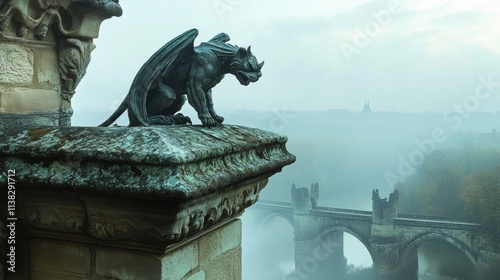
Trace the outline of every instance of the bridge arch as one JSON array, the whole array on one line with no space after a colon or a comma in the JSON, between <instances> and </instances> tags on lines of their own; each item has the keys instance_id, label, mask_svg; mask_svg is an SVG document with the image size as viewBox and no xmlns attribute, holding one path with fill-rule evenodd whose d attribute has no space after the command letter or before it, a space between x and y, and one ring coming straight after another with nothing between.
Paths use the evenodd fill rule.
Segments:
<instances>
[{"instance_id":1,"label":"bridge arch","mask_svg":"<svg viewBox=\"0 0 500 280\"><path fill-rule=\"evenodd\" d=\"M287 221L291 226L295 231L295 229L293 217L288 216L288 215L276 212L270 212L266 214L265 214L261 220L260 220L257 228L258 232L262 232L262 229L267 225L271 223L277 218L281 218Z\"/></svg>"},{"instance_id":2,"label":"bridge arch","mask_svg":"<svg viewBox=\"0 0 500 280\"><path fill-rule=\"evenodd\" d=\"M339 232L347 233L353 236L359 241L360 241L367 250L373 262L374 258L374 257L372 253L370 244L369 239L369 237L366 237L355 230L352 229L348 227L342 226L331 226L326 228L322 229L313 241L313 246L317 245L321 242L321 238L324 237L329 236L327 235L337 232L341 231Z\"/></svg>"},{"instance_id":3,"label":"bridge arch","mask_svg":"<svg viewBox=\"0 0 500 280\"><path fill-rule=\"evenodd\" d=\"M461 241L457 239L441 233L429 232L431 233L425 233L417 236L405 244L402 249L400 257L400 264L402 268L409 263L410 259L415 259L419 245L426 241L442 241L453 246L465 255L473 265L477 269L477 263L476 259L473 255L468 245Z\"/></svg>"}]
</instances>

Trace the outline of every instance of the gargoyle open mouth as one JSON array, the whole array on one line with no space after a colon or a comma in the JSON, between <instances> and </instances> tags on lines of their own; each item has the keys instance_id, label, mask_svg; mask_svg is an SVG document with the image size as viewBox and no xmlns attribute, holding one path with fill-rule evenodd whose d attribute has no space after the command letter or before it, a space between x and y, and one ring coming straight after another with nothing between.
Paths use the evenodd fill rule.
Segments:
<instances>
[{"instance_id":1,"label":"gargoyle open mouth","mask_svg":"<svg viewBox=\"0 0 500 280\"><path fill-rule=\"evenodd\" d=\"M238 71L235 76L237 76L236 77L240 83L241 84L246 86L250 84L251 82L255 82L258 81L259 77L257 74L253 73L247 73L242 71Z\"/></svg>"}]
</instances>

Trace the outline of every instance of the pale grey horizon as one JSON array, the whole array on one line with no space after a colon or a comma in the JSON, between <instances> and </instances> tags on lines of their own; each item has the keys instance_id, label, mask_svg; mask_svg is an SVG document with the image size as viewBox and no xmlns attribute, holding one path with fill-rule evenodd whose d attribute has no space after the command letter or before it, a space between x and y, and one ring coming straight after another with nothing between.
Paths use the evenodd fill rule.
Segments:
<instances>
[{"instance_id":1,"label":"pale grey horizon","mask_svg":"<svg viewBox=\"0 0 500 280\"><path fill-rule=\"evenodd\" d=\"M377 111L420 112L456 112L459 106L470 112L500 112L500 47L500 37L496 36L495 26L500 26L500 9L494 9L498 4L491 0L469 1L407 1L399 0L311 1L307 2L278 0L271 2L260 0L251 2L234 0L196 1L151 1L147 6L144 2L121 0L124 16L103 22L86 76L81 83L72 102L75 111L86 108L109 110L116 108L125 96L138 69L154 52L170 39L191 28L198 28L200 32L196 44L207 40L222 31L231 36L231 43L241 46L252 45L253 52L259 60L266 60L261 80L246 87L241 86L234 77L228 75L214 90L214 101L217 110L314 110L345 109L357 112L367 99Z\"/></svg>"}]
</instances>

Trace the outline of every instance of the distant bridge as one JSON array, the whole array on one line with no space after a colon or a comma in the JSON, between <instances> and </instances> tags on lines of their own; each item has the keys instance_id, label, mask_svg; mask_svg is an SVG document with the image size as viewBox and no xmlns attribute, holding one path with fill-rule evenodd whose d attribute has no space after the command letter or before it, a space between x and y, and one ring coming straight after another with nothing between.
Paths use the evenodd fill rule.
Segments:
<instances>
[{"instance_id":1,"label":"distant bridge","mask_svg":"<svg viewBox=\"0 0 500 280\"><path fill-rule=\"evenodd\" d=\"M389 199L380 199L378 190L373 190L372 205L373 211L364 211L316 206L319 195L319 188L317 184L312 184L310 193L308 188L298 188L292 187L292 203L269 201L260 200L251 210L262 226L277 216L284 218L292 225L295 235L295 275L287 279L293 280L300 279L315 279L314 275L336 275L335 279L341 279L341 274L346 265L343 250L343 233L346 232L356 237L367 249L370 254L378 274L384 279L399 279L398 275L403 271L417 270L418 263L417 250L421 243L427 241L436 241L448 243L455 247L466 256L477 270L486 269L493 263L494 259L500 257L500 253L492 250L487 238L480 233L477 224L454 221L448 221L434 217L397 214L397 204L398 196L397 192L390 194Z\"/></svg>"}]
</instances>

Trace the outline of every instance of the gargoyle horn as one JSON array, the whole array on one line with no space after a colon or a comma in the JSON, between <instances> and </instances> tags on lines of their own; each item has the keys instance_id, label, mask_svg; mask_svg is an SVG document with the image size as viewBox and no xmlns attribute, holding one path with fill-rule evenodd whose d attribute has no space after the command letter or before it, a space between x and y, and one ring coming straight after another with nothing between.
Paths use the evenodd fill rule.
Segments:
<instances>
[{"instance_id":1,"label":"gargoyle horn","mask_svg":"<svg viewBox=\"0 0 500 280\"><path fill-rule=\"evenodd\" d=\"M265 61L263 61L259 64L258 65L258 70L260 71L264 65Z\"/></svg>"},{"instance_id":2,"label":"gargoyle horn","mask_svg":"<svg viewBox=\"0 0 500 280\"><path fill-rule=\"evenodd\" d=\"M250 45L247 49L248 56L251 56L252 55L251 51L251 47Z\"/></svg>"}]
</instances>

